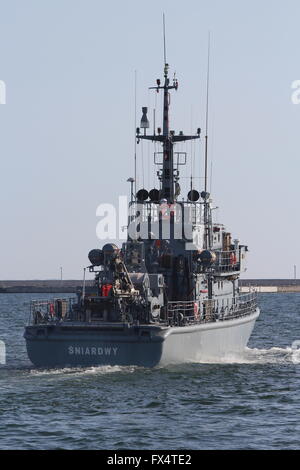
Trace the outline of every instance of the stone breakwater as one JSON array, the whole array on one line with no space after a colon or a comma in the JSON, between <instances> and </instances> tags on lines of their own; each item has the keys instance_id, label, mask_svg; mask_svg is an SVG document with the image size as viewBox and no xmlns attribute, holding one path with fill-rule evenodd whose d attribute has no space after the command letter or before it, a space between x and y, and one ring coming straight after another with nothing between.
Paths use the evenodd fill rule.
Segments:
<instances>
[{"instance_id":1,"label":"stone breakwater","mask_svg":"<svg viewBox=\"0 0 300 470\"><path fill-rule=\"evenodd\" d=\"M82 280L18 280L7 280L5 281L0 281L0 293L76 293L82 286ZM93 283L93 281L86 281L86 286L91 286Z\"/></svg>"},{"instance_id":2,"label":"stone breakwater","mask_svg":"<svg viewBox=\"0 0 300 470\"><path fill-rule=\"evenodd\" d=\"M300 280L296 279L292 280L293 279L244 279L240 280L239 284L243 293L246 293L250 291L255 291L259 293L291 293L300 292Z\"/></svg>"},{"instance_id":3,"label":"stone breakwater","mask_svg":"<svg viewBox=\"0 0 300 470\"><path fill-rule=\"evenodd\" d=\"M0 293L76 293L82 286L82 280L7 280L3 281L0 281ZM242 292L249 292L249 290L265 293L288 292L300 292L300 280L282 279L240 279L240 285ZM89 280L85 282L87 287L93 285L93 280Z\"/></svg>"}]
</instances>

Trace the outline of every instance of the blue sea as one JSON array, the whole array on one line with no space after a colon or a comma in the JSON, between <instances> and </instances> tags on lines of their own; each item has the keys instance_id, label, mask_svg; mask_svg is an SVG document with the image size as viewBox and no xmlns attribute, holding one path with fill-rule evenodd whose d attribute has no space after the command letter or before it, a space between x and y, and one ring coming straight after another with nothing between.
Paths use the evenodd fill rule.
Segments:
<instances>
[{"instance_id":1,"label":"blue sea","mask_svg":"<svg viewBox=\"0 0 300 470\"><path fill-rule=\"evenodd\" d=\"M42 296L30 294L0 294L0 340L6 344L6 365L0 364L0 449L174 449L298 449L300 445L300 355L295 342L300 341L300 293L284 294L259 294L261 314L245 351L241 356L225 358L219 363L206 363L184 364L162 368L147 369L136 367L102 367L44 370L35 368L28 360L23 335L23 329L28 317L30 300Z\"/></svg>"}]
</instances>

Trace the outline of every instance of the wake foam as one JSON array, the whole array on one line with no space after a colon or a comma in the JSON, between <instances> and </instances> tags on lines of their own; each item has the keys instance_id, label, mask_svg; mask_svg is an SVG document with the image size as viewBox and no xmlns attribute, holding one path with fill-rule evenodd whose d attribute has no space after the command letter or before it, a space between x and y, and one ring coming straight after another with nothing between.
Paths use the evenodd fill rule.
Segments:
<instances>
[{"instance_id":1,"label":"wake foam","mask_svg":"<svg viewBox=\"0 0 300 470\"><path fill-rule=\"evenodd\" d=\"M30 370L30 374L34 376L38 376L67 375L79 376L84 375L104 375L114 373L132 373L138 368L134 366L110 366L103 366L81 367L71 367L48 369L34 369Z\"/></svg>"},{"instance_id":2,"label":"wake foam","mask_svg":"<svg viewBox=\"0 0 300 470\"><path fill-rule=\"evenodd\" d=\"M273 347L269 349L247 348L246 346L244 352L233 354L229 354L221 358L209 358L204 360L200 360L199 363L230 364L285 364L289 363L290 364L294 363L295 364L300 363L300 350L297 350L291 347L282 348L278 347Z\"/></svg>"}]
</instances>

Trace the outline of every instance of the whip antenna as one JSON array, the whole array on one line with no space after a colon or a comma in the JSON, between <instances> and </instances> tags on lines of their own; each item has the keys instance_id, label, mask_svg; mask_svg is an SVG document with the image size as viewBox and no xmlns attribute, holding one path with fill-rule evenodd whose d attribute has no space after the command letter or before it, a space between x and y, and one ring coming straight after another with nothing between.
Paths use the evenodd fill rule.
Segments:
<instances>
[{"instance_id":1,"label":"whip antenna","mask_svg":"<svg viewBox=\"0 0 300 470\"><path fill-rule=\"evenodd\" d=\"M134 156L134 196L136 199L137 187L137 141L136 137L137 119L137 72L135 69L134 79L135 77L134 84L134 103L135 113L134 117L135 121L135 137Z\"/></svg>"},{"instance_id":2,"label":"whip antenna","mask_svg":"<svg viewBox=\"0 0 300 470\"><path fill-rule=\"evenodd\" d=\"M164 50L164 64L168 63L167 62L166 55L166 42L165 25L165 15L163 12L163 34Z\"/></svg>"},{"instance_id":3,"label":"whip antenna","mask_svg":"<svg viewBox=\"0 0 300 470\"><path fill-rule=\"evenodd\" d=\"M207 177L208 167L207 169L208 163L208 132L209 112L209 90L210 70L210 33L209 31L208 40L208 48L207 69L207 77L206 98L206 121L205 142L205 192L207 192Z\"/></svg>"},{"instance_id":4,"label":"whip antenna","mask_svg":"<svg viewBox=\"0 0 300 470\"><path fill-rule=\"evenodd\" d=\"M208 134L209 112L209 90L210 68L210 31L208 37L208 48L207 69L207 73L206 96L206 118L205 141L205 174L204 197L205 197L204 210L205 237L204 239L205 243L205 248L210 250L211 244L211 237L209 208L208 195L207 190L208 168Z\"/></svg>"}]
</instances>

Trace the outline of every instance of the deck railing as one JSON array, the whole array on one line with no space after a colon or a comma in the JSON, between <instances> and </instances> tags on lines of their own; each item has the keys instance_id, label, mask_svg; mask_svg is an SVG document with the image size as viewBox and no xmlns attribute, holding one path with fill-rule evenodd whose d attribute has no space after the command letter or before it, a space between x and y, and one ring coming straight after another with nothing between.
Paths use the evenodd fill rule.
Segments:
<instances>
[{"instance_id":1,"label":"deck railing","mask_svg":"<svg viewBox=\"0 0 300 470\"><path fill-rule=\"evenodd\" d=\"M240 318L254 313L257 307L257 296L256 292L235 296L232 305L228 307L218 307L216 300L210 299L205 299L201 304L194 301L172 301L167 303L166 316L160 320L160 324L165 324L173 326L183 326L187 325L231 320L236 318ZM51 300L35 300L31 302L29 324L34 325L39 325L64 322L80 321L84 322L73 309L74 305L78 302L77 296L70 298L58 298Z\"/></svg>"},{"instance_id":2,"label":"deck railing","mask_svg":"<svg viewBox=\"0 0 300 470\"><path fill-rule=\"evenodd\" d=\"M73 305L78 302L77 297L72 297L68 298L56 298L49 300L35 300L31 301L30 308L30 313L29 324L36 324L55 323L59 321L66 320L70 318L72 314L73 310Z\"/></svg>"},{"instance_id":3,"label":"deck railing","mask_svg":"<svg viewBox=\"0 0 300 470\"><path fill-rule=\"evenodd\" d=\"M239 260L240 255L239 251L232 250L228 251L225 251L215 250L214 253L216 257L215 261L213 262L211 266L215 273L216 272L225 272L240 271L240 258ZM202 267L205 271L206 267L206 266Z\"/></svg>"},{"instance_id":4,"label":"deck railing","mask_svg":"<svg viewBox=\"0 0 300 470\"><path fill-rule=\"evenodd\" d=\"M167 204L165 203L159 204L151 202L132 202L129 207L129 219L131 223L135 219L137 212L139 215L139 223L148 223L150 219L152 223L157 223L161 217L165 222L170 220L171 214L174 218L175 223L180 224L184 223L186 224L199 225L204 223L204 215L203 202L196 202L186 201L184 202L177 202L173 204Z\"/></svg>"},{"instance_id":5,"label":"deck railing","mask_svg":"<svg viewBox=\"0 0 300 470\"><path fill-rule=\"evenodd\" d=\"M180 325L221 321L225 321L243 317L254 313L257 308L257 297L256 292L252 292L252 293L240 295L235 297L231 306L219 307L218 308L216 300L206 299L203 302L201 307L198 302L190 301L186 302L182 301L168 302L167 311L167 320L170 325Z\"/></svg>"}]
</instances>

